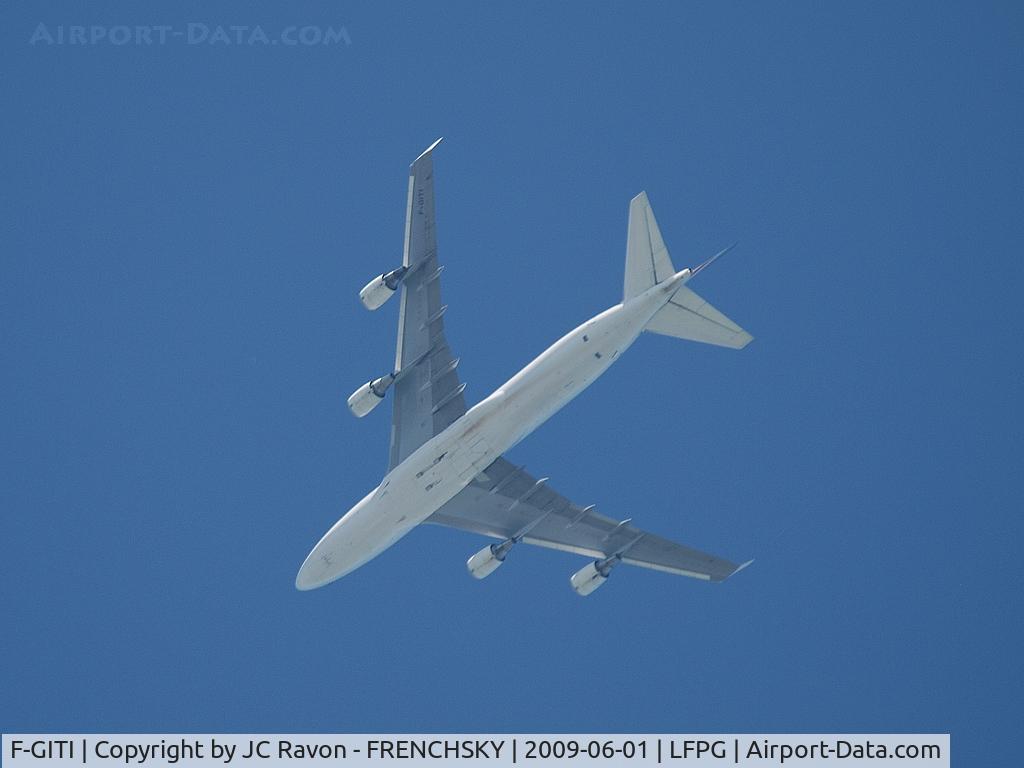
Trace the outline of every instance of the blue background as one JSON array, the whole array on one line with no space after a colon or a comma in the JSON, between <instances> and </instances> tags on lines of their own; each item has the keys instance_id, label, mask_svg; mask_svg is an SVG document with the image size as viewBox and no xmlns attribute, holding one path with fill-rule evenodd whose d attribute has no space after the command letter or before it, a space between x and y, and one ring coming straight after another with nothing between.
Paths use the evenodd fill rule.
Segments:
<instances>
[{"instance_id":1,"label":"blue background","mask_svg":"<svg viewBox=\"0 0 1024 768\"><path fill-rule=\"evenodd\" d=\"M951 731L956 765L1011 764L1006 728L1019 732L1021 706L1022 243L1022 14L1019 3L422 4L201 4L5 7L3 12L2 325L2 531L0 727L9 731ZM386 465L389 406L358 422L346 412L345 396L392 363L397 301L370 315L355 298L364 281L400 262L408 163L438 135L435 182L448 335L475 403L571 327L620 299L628 199L646 188L677 266L694 265L737 238L742 245L691 286L757 337L742 353L647 335L600 381L511 453L572 498L679 540L755 566L721 586L623 567L593 598L579 600L566 581L584 559L522 546L484 583L467 578L464 561L484 540L444 529L421 528L352 576L312 594L294 591L296 568L325 529L378 481ZM27 44L37 24L259 24L273 38L287 25L345 26L350 46Z\"/></svg>"}]
</instances>

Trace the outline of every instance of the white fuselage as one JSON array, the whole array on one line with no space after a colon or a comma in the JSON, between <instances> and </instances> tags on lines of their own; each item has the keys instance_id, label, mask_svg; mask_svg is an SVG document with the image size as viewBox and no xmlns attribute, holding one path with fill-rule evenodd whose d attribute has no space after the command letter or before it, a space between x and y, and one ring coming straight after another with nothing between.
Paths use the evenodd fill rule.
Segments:
<instances>
[{"instance_id":1,"label":"white fuselage","mask_svg":"<svg viewBox=\"0 0 1024 768\"><path fill-rule=\"evenodd\" d=\"M384 551L456 495L490 464L551 417L601 375L626 350L690 274L687 269L642 294L602 312L563 336L501 387L407 457L383 478L381 483L335 523L308 555L295 578L298 589L313 589L340 578Z\"/></svg>"}]
</instances>

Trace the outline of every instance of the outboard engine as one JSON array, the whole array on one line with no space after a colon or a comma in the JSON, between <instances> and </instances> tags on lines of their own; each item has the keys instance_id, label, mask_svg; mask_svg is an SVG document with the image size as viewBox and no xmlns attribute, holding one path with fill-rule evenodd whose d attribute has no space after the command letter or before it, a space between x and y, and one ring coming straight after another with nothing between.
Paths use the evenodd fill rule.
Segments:
<instances>
[{"instance_id":1,"label":"outboard engine","mask_svg":"<svg viewBox=\"0 0 1024 768\"><path fill-rule=\"evenodd\" d=\"M409 269L406 265L387 273L383 274L370 281L360 292L360 299L366 308L372 311L377 309L385 303L395 292Z\"/></svg>"},{"instance_id":2,"label":"outboard engine","mask_svg":"<svg viewBox=\"0 0 1024 768\"><path fill-rule=\"evenodd\" d=\"M375 408L383 399L387 390L396 378L394 373L391 373L365 384L354 392L347 400L348 406L352 413L357 417L362 418Z\"/></svg>"}]
</instances>

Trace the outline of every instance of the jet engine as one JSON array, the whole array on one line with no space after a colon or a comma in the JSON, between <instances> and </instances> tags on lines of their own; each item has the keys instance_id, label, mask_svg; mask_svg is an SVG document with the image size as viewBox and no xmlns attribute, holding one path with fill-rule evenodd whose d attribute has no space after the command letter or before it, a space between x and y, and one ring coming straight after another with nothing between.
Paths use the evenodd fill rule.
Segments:
<instances>
[{"instance_id":1,"label":"jet engine","mask_svg":"<svg viewBox=\"0 0 1024 768\"><path fill-rule=\"evenodd\" d=\"M581 596L589 595L605 583L612 568L621 560L620 556L614 555L610 557L592 562L572 575L570 581L572 588Z\"/></svg>"},{"instance_id":2,"label":"jet engine","mask_svg":"<svg viewBox=\"0 0 1024 768\"><path fill-rule=\"evenodd\" d=\"M355 391L347 400L348 407L355 416L361 418L374 409L383 399L387 390L395 380L395 374L391 373L365 384Z\"/></svg>"},{"instance_id":3,"label":"jet engine","mask_svg":"<svg viewBox=\"0 0 1024 768\"><path fill-rule=\"evenodd\" d=\"M359 293L360 299L366 308L372 311L377 309L381 306L394 294L409 268L404 266L390 272L380 275L369 282Z\"/></svg>"},{"instance_id":4,"label":"jet engine","mask_svg":"<svg viewBox=\"0 0 1024 768\"><path fill-rule=\"evenodd\" d=\"M499 544L493 544L486 546L467 560L467 568L471 576L477 579L482 579L494 572L505 560L508 553L516 540L508 539Z\"/></svg>"}]
</instances>

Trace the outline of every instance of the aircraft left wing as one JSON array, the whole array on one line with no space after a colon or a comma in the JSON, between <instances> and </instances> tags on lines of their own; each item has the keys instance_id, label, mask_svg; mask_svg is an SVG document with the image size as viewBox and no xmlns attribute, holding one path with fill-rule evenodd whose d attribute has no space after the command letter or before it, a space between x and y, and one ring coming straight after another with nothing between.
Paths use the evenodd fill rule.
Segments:
<instances>
[{"instance_id":1,"label":"aircraft left wing","mask_svg":"<svg viewBox=\"0 0 1024 768\"><path fill-rule=\"evenodd\" d=\"M593 507L581 507L549 487L545 479L538 479L500 457L469 485L425 521L504 540L521 537L521 542L570 552L598 559L619 555L624 563L710 581L722 581L746 566L681 545L634 527L629 520L617 521L596 513Z\"/></svg>"},{"instance_id":2,"label":"aircraft left wing","mask_svg":"<svg viewBox=\"0 0 1024 768\"><path fill-rule=\"evenodd\" d=\"M388 470L392 469L425 442L443 430L467 411L463 393L465 385L460 383L456 370L459 361L452 353L445 338L443 316L447 307L441 302L440 277L442 269L437 260L435 224L432 152L442 139L438 139L412 163L410 170L403 264L409 270L403 280L396 354L393 413Z\"/></svg>"}]
</instances>

